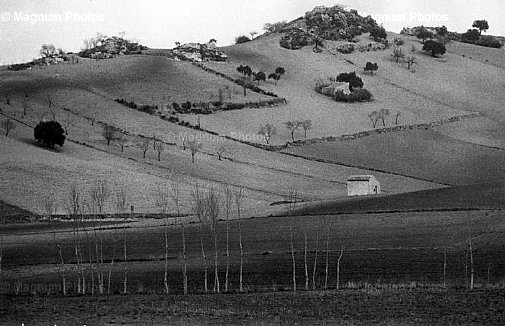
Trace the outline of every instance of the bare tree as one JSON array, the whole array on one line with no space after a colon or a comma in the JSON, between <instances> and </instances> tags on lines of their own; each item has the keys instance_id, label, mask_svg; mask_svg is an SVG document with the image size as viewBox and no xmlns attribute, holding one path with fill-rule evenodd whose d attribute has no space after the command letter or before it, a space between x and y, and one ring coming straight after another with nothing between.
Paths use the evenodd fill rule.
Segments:
<instances>
[{"instance_id":1,"label":"bare tree","mask_svg":"<svg viewBox=\"0 0 505 326\"><path fill-rule=\"evenodd\" d=\"M371 121L373 125L373 128L376 128L378 122L381 118L380 113L377 111L372 111L368 116Z\"/></svg>"},{"instance_id":2,"label":"bare tree","mask_svg":"<svg viewBox=\"0 0 505 326\"><path fill-rule=\"evenodd\" d=\"M296 271L296 261L294 243L294 236L293 217L297 202L298 195L296 190L291 189L286 197L287 206L289 218L290 245L291 249L292 267L292 272L293 290L295 291L297 290Z\"/></svg>"},{"instance_id":3,"label":"bare tree","mask_svg":"<svg viewBox=\"0 0 505 326\"><path fill-rule=\"evenodd\" d=\"M89 193L92 206L93 206L93 213L97 213L102 214L105 206L107 202L111 195L111 191L109 186L106 180L98 180L90 190L90 193Z\"/></svg>"},{"instance_id":4,"label":"bare tree","mask_svg":"<svg viewBox=\"0 0 505 326\"><path fill-rule=\"evenodd\" d=\"M244 197L244 193L242 187L235 192L235 194L234 199L237 210L238 226L238 230L240 254L240 258L239 281L239 291L243 293L243 267L244 253L242 237L241 216L241 208Z\"/></svg>"},{"instance_id":5,"label":"bare tree","mask_svg":"<svg viewBox=\"0 0 505 326\"><path fill-rule=\"evenodd\" d=\"M388 115L390 115L390 111L391 110L387 109L384 108L379 111L379 116L382 121L384 128L386 125L385 121Z\"/></svg>"},{"instance_id":6,"label":"bare tree","mask_svg":"<svg viewBox=\"0 0 505 326\"><path fill-rule=\"evenodd\" d=\"M319 222L318 229L316 233L316 247L314 255L314 260L312 278L312 286L313 290L316 290L316 282L317 268L318 256L320 241L320 237L319 233L321 228L321 222Z\"/></svg>"},{"instance_id":7,"label":"bare tree","mask_svg":"<svg viewBox=\"0 0 505 326\"><path fill-rule=\"evenodd\" d=\"M206 235L207 223L205 211L205 199L202 193L199 185L196 185L193 190L192 194L192 206L193 212L197 217L199 221L200 225L200 240L202 257L204 265L204 292L207 293L208 291L208 275L207 258L205 252L204 244L204 240Z\"/></svg>"},{"instance_id":8,"label":"bare tree","mask_svg":"<svg viewBox=\"0 0 505 326\"><path fill-rule=\"evenodd\" d=\"M51 89L47 91L46 95L46 99L48 106L48 108L52 108L52 107L54 103L55 94L57 90L58 89L52 88Z\"/></svg>"},{"instance_id":9,"label":"bare tree","mask_svg":"<svg viewBox=\"0 0 505 326\"><path fill-rule=\"evenodd\" d=\"M341 250L339 256L337 260L337 264L336 279L336 289L339 290L340 288L340 269L341 261L343 254L344 250L344 246L342 243Z\"/></svg>"},{"instance_id":10,"label":"bare tree","mask_svg":"<svg viewBox=\"0 0 505 326\"><path fill-rule=\"evenodd\" d=\"M165 147L165 144L161 141L155 141L153 147L154 145L154 149L157 153L158 161L161 161L161 156L164 151Z\"/></svg>"},{"instance_id":11,"label":"bare tree","mask_svg":"<svg viewBox=\"0 0 505 326\"><path fill-rule=\"evenodd\" d=\"M164 234L165 259L164 266L164 279L165 293L167 294L169 293L168 280L168 225L166 216L168 209L170 201L170 192L168 188L158 185L156 193L156 199L155 203L164 217L164 225L165 223Z\"/></svg>"},{"instance_id":12,"label":"bare tree","mask_svg":"<svg viewBox=\"0 0 505 326\"><path fill-rule=\"evenodd\" d=\"M23 115L23 119L28 113L29 108L30 110L30 103L27 98L24 98L22 103Z\"/></svg>"},{"instance_id":13,"label":"bare tree","mask_svg":"<svg viewBox=\"0 0 505 326\"><path fill-rule=\"evenodd\" d=\"M225 292L228 292L229 288L228 289L229 283L229 272L230 262L229 239L229 221L230 213L232 208L233 194L231 190L228 186L224 186L223 189L224 198L223 199L223 206L225 210L226 220L226 262L225 285Z\"/></svg>"},{"instance_id":14,"label":"bare tree","mask_svg":"<svg viewBox=\"0 0 505 326\"><path fill-rule=\"evenodd\" d=\"M398 125L399 123L399 119L401 115L401 113L399 110L395 115L395 124Z\"/></svg>"},{"instance_id":15,"label":"bare tree","mask_svg":"<svg viewBox=\"0 0 505 326\"><path fill-rule=\"evenodd\" d=\"M218 157L218 160L222 160L223 155L227 152L227 148L224 144L220 144L216 149L216 153Z\"/></svg>"},{"instance_id":16,"label":"bare tree","mask_svg":"<svg viewBox=\"0 0 505 326\"><path fill-rule=\"evenodd\" d=\"M66 205L69 213L72 217L74 221L73 231L74 245L74 255L75 255L78 273L77 292L84 294L85 292L85 276L82 263L82 255L80 239L80 214L81 214L83 205L81 196L81 192L75 182L70 187L67 201Z\"/></svg>"},{"instance_id":17,"label":"bare tree","mask_svg":"<svg viewBox=\"0 0 505 326\"><path fill-rule=\"evenodd\" d=\"M108 125L104 125L102 133L103 137L107 140L107 146L109 146L111 141L114 141L116 138L116 129L114 126Z\"/></svg>"},{"instance_id":18,"label":"bare tree","mask_svg":"<svg viewBox=\"0 0 505 326\"><path fill-rule=\"evenodd\" d=\"M405 54L402 47L395 47L391 55L396 62L398 63L401 58L402 60L405 56Z\"/></svg>"},{"instance_id":19,"label":"bare tree","mask_svg":"<svg viewBox=\"0 0 505 326\"><path fill-rule=\"evenodd\" d=\"M150 147L150 140L147 138L140 138L135 141L136 146L142 151L144 160L146 158L146 154Z\"/></svg>"},{"instance_id":20,"label":"bare tree","mask_svg":"<svg viewBox=\"0 0 505 326\"><path fill-rule=\"evenodd\" d=\"M115 140L116 143L120 146L121 150L121 152L124 152L124 148L126 145L128 141L128 140L126 136L127 135L121 134Z\"/></svg>"},{"instance_id":21,"label":"bare tree","mask_svg":"<svg viewBox=\"0 0 505 326\"><path fill-rule=\"evenodd\" d=\"M210 188L207 195L205 202L205 213L209 222L209 226L213 236L214 244L214 293L220 293L219 269L218 260L219 256L218 243L218 226L219 222L220 200L219 196L214 188Z\"/></svg>"},{"instance_id":22,"label":"bare tree","mask_svg":"<svg viewBox=\"0 0 505 326\"><path fill-rule=\"evenodd\" d=\"M406 62L408 66L408 69L409 71L414 64L418 64L417 57L413 56L407 56L405 60L405 62Z\"/></svg>"},{"instance_id":23,"label":"bare tree","mask_svg":"<svg viewBox=\"0 0 505 326\"><path fill-rule=\"evenodd\" d=\"M254 40L254 37L259 33L255 31L253 31L249 33L251 36L251 40Z\"/></svg>"},{"instance_id":24,"label":"bare tree","mask_svg":"<svg viewBox=\"0 0 505 326\"><path fill-rule=\"evenodd\" d=\"M304 120L299 122L300 126L304 129L304 138L307 138L307 131L312 129L312 121L310 120Z\"/></svg>"},{"instance_id":25,"label":"bare tree","mask_svg":"<svg viewBox=\"0 0 505 326\"><path fill-rule=\"evenodd\" d=\"M192 159L192 163L195 163L195 156L201 149L202 148L202 144L194 140L191 140L187 142L187 145L190 150Z\"/></svg>"},{"instance_id":26,"label":"bare tree","mask_svg":"<svg viewBox=\"0 0 505 326\"><path fill-rule=\"evenodd\" d=\"M115 192L114 197L115 210L117 214L124 214L128 211L128 206L127 202L128 198L126 187L123 185ZM109 266L108 278L108 282L107 293L109 294L111 293L112 279L112 272L113 268L116 249L117 244L120 238L116 236L113 232L113 249L111 258L111 262ZM126 239L123 245L125 245L124 249L126 252ZM126 265L126 260L125 263Z\"/></svg>"},{"instance_id":27,"label":"bare tree","mask_svg":"<svg viewBox=\"0 0 505 326\"><path fill-rule=\"evenodd\" d=\"M54 193L53 192L49 192L43 197L42 202L42 204L45 212L48 219L51 219L51 216L56 213L57 209L57 205L56 201L54 197Z\"/></svg>"},{"instance_id":28,"label":"bare tree","mask_svg":"<svg viewBox=\"0 0 505 326\"><path fill-rule=\"evenodd\" d=\"M294 136L295 131L301 126L301 122L296 120L291 121L285 122L285 125L286 127L289 131L291 135L292 141L296 140L295 139Z\"/></svg>"},{"instance_id":29,"label":"bare tree","mask_svg":"<svg viewBox=\"0 0 505 326\"><path fill-rule=\"evenodd\" d=\"M183 292L186 296L188 293L188 287L187 266L186 243L185 228L184 224L182 220L180 208L181 207L180 198L181 196L179 187L177 183L173 182L171 185L171 194L172 200L175 204L177 213L176 223L178 219L181 226L182 242L182 258L183 265L182 263L183 281Z\"/></svg>"},{"instance_id":30,"label":"bare tree","mask_svg":"<svg viewBox=\"0 0 505 326\"><path fill-rule=\"evenodd\" d=\"M1 124L2 130L3 128L6 132L5 136L7 137L11 131L15 129L16 125L11 119L4 119L6 120L2 120Z\"/></svg>"},{"instance_id":31,"label":"bare tree","mask_svg":"<svg viewBox=\"0 0 505 326\"><path fill-rule=\"evenodd\" d=\"M54 234L54 240L58 249L58 253L60 258L61 265L60 266L60 272L62 276L62 293L65 297L67 293L66 286L66 280L65 269L65 265L63 257L61 245L57 242L56 238L56 234ZM0 255L0 263L1 261L1 253ZM0 253L1 251L1 246L0 248ZM1 271L1 266L0 268L0 273Z\"/></svg>"},{"instance_id":32,"label":"bare tree","mask_svg":"<svg viewBox=\"0 0 505 326\"><path fill-rule=\"evenodd\" d=\"M330 227L326 229L326 254L325 273L325 278L324 289L326 290L328 289L328 285L329 267L329 254L330 236L331 232L333 228L333 227L331 224Z\"/></svg>"},{"instance_id":33,"label":"bare tree","mask_svg":"<svg viewBox=\"0 0 505 326\"><path fill-rule=\"evenodd\" d=\"M277 132L276 127L273 126L269 124L264 125L266 126L261 126L258 132L258 134L264 137L266 144L269 144L271 137L277 134Z\"/></svg>"}]
</instances>

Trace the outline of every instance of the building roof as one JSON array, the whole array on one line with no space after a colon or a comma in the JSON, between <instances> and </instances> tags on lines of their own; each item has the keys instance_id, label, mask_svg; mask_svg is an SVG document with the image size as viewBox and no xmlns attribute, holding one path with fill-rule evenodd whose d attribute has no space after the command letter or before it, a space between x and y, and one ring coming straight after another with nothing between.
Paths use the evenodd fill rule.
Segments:
<instances>
[{"instance_id":1,"label":"building roof","mask_svg":"<svg viewBox=\"0 0 505 326\"><path fill-rule=\"evenodd\" d=\"M373 179L375 179L375 177L371 175L353 175L348 178L347 181L369 181Z\"/></svg>"},{"instance_id":2,"label":"building roof","mask_svg":"<svg viewBox=\"0 0 505 326\"><path fill-rule=\"evenodd\" d=\"M328 86L323 87L323 89L336 89L349 86L349 83L345 82L336 82Z\"/></svg>"}]
</instances>

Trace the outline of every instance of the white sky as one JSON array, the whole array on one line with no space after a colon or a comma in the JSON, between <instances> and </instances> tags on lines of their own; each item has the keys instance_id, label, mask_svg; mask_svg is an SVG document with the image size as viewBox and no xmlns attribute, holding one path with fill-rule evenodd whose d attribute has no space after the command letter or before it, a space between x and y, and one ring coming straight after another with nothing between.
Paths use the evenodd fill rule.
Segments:
<instances>
[{"instance_id":1,"label":"white sky","mask_svg":"<svg viewBox=\"0 0 505 326\"><path fill-rule=\"evenodd\" d=\"M377 21L382 21L387 30L398 32L405 26L428 25L436 26L445 25L451 30L462 32L471 27L473 21L477 19L485 19L489 21L490 27L489 34L505 35L505 1L499 0L341 0L333 1L317 0L142 0L0 0L0 65L31 60L38 55L41 44L50 43L69 51L78 51L81 47L84 39L94 35L98 32L108 35L116 35L120 32L125 32L126 37L137 39L144 45L154 48L172 48L175 41L186 42L206 42L211 38L216 38L221 46L233 43L235 37L253 31L261 32L264 23L285 20L289 21L301 16L318 5L332 6L337 3L343 4L349 9L356 9L361 13L383 16ZM48 21L41 21L37 17L24 21L26 17L45 14Z\"/></svg>"}]
</instances>

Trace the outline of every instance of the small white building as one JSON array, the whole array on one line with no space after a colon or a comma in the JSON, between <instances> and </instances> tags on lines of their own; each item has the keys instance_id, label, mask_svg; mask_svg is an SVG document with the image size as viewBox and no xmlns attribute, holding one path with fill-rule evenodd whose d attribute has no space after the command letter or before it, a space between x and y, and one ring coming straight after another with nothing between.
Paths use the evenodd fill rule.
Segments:
<instances>
[{"instance_id":1,"label":"small white building","mask_svg":"<svg viewBox=\"0 0 505 326\"><path fill-rule=\"evenodd\" d=\"M350 84L346 82L336 82L328 86L323 87L322 90L322 94L333 97L338 91L342 91L344 94L348 95L351 93L350 88Z\"/></svg>"},{"instance_id":2,"label":"small white building","mask_svg":"<svg viewBox=\"0 0 505 326\"><path fill-rule=\"evenodd\" d=\"M347 182L347 186L348 196L362 196L380 194L381 190L380 183L374 176L370 175L355 175L348 178Z\"/></svg>"}]
</instances>

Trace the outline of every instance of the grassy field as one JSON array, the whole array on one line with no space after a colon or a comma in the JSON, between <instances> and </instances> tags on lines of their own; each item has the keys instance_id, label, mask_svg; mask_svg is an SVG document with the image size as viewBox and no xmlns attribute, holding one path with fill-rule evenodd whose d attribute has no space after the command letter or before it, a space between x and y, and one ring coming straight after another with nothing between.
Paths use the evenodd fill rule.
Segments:
<instances>
[{"instance_id":1,"label":"grassy field","mask_svg":"<svg viewBox=\"0 0 505 326\"><path fill-rule=\"evenodd\" d=\"M52 324L63 325L68 324L105 325L159 325L163 324L178 325L358 325L398 326L403 325L497 325L502 322L504 315L503 307L504 299L503 290L490 290L471 292L416 289L409 291L358 291L242 294L222 295L180 296L168 295L138 295L103 297L73 297L69 298L55 297L0 297L1 302L0 315L3 325L45 325Z\"/></svg>"},{"instance_id":2,"label":"grassy field","mask_svg":"<svg viewBox=\"0 0 505 326\"><path fill-rule=\"evenodd\" d=\"M505 150L477 145L452 138L433 130L408 130L399 132L380 134L352 140L328 142L289 148L283 151L307 157L321 158L335 163L389 172L393 172L412 177L450 185L465 185L497 181L505 178L505 171L501 168L505 163Z\"/></svg>"}]
</instances>

